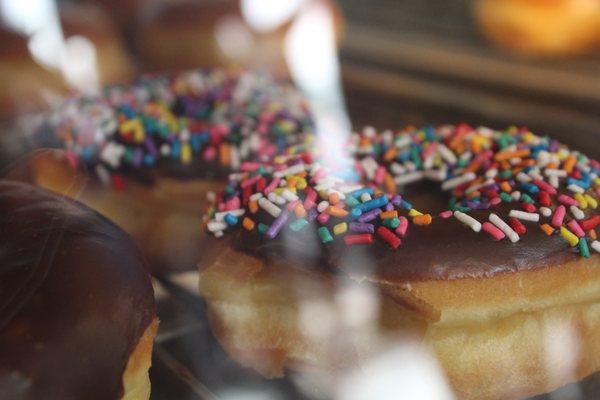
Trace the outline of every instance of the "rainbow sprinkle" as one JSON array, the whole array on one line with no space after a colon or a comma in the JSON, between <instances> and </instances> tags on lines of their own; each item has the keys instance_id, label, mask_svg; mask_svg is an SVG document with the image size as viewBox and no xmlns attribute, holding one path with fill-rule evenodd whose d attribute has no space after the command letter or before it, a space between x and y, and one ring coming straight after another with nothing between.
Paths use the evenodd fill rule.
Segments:
<instances>
[{"instance_id":1,"label":"rainbow sprinkle","mask_svg":"<svg viewBox=\"0 0 600 400\"><path fill-rule=\"evenodd\" d=\"M410 224L426 227L433 223L462 223L478 234L482 231L498 242L518 242L528 231L527 224L538 224L547 235L560 234L571 247L587 257L591 248L598 252L595 229L600 223L600 215L594 214L600 195L600 163L549 138L537 136L527 130L512 127L504 131L462 125L421 128L408 127L398 132L387 131L379 132L369 127L350 136L348 147L355 160L352 171L330 171L318 164L319 152L309 146L296 146L287 150L285 156L277 156L269 161L258 162L231 176L226 190L219 195L210 213L209 230L217 214L235 206L249 210L254 221L259 217L252 201L258 201L260 207L272 220L267 237L274 237L284 228L279 224L281 212L285 209L285 221L295 232L311 224L315 225L322 243L341 241L347 245L370 244L379 239L396 249L401 247L403 237L410 234ZM415 209L411 203L396 193L398 187L423 180L438 182L441 190L449 194L448 210L436 215ZM495 207L502 204L510 210L504 214ZM233 229L231 225L225 224L222 231ZM478 210L477 219L469 212ZM487 214L487 220L480 219ZM294 213L301 206L300 212Z\"/></svg>"}]
</instances>

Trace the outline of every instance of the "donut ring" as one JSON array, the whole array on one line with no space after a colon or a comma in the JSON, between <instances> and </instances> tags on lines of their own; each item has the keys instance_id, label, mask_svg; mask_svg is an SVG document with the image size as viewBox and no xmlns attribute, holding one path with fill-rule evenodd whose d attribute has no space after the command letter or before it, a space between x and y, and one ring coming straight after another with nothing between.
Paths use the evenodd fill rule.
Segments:
<instances>
[{"instance_id":1,"label":"donut ring","mask_svg":"<svg viewBox=\"0 0 600 400\"><path fill-rule=\"evenodd\" d=\"M600 349L595 321L600 312L600 248L595 229L599 225L600 163L547 137L539 137L524 129L512 128L502 131L460 125L377 133L371 127L352 137L349 146L356 161L354 168L332 172L316 163L314 154L299 147L262 165L253 165L233 175L211 211L206 230L223 238L213 242L215 257L200 263L200 290L207 301L216 334L232 356L268 376L281 375L284 369L306 364L317 370L353 367L409 331L424 349L435 354L453 390L461 398L490 398L526 396L547 391L600 370ZM396 305L363 318L373 335L366 343L355 338L362 330L347 326L342 316L350 311L336 303L336 285L323 283L348 280L383 303L390 299ZM568 374L556 374L544 366L545 334L566 327L573 330L581 347ZM308 280L296 290L292 282ZM314 308L305 305L316 302L321 306ZM331 354L349 356L340 360ZM329 326L324 334L318 326ZM405 319L399 328L394 322Z\"/></svg>"},{"instance_id":2,"label":"donut ring","mask_svg":"<svg viewBox=\"0 0 600 400\"><path fill-rule=\"evenodd\" d=\"M33 147L54 147L62 150L38 153L16 168L12 175L60 193L75 192L79 200L107 216L132 235L146 255L153 273L165 273L193 268L200 253L197 244L200 238L201 211L207 194L221 187L223 178L245 160L275 154L288 145L310 134L312 124L306 104L300 95L290 87L278 84L268 76L234 69L216 69L191 71L170 75L145 76L132 86L108 87L101 97L82 96L71 98L49 118L33 139ZM82 178L76 191L71 186L75 170Z\"/></svg>"},{"instance_id":3,"label":"donut ring","mask_svg":"<svg viewBox=\"0 0 600 400\"><path fill-rule=\"evenodd\" d=\"M148 399L150 394L148 371L151 361L152 345L158 322L156 316L152 286L141 256L128 236L113 224L85 206L24 183L0 181L0 280L0 398L15 399L43 398L48 399Z\"/></svg>"}]
</instances>

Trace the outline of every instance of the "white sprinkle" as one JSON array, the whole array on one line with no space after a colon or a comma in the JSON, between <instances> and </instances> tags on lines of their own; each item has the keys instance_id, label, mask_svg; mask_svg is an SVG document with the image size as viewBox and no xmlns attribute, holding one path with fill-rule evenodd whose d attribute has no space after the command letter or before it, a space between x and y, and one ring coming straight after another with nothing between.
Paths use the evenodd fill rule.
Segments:
<instances>
[{"instance_id":1,"label":"white sprinkle","mask_svg":"<svg viewBox=\"0 0 600 400\"><path fill-rule=\"evenodd\" d=\"M219 230L214 232L213 233L216 238L220 238L224 235L224 231L223 230Z\"/></svg>"},{"instance_id":2,"label":"white sprinkle","mask_svg":"<svg viewBox=\"0 0 600 400\"><path fill-rule=\"evenodd\" d=\"M416 172L412 172L402 175L398 176L394 178L394 182L398 185L402 185L411 183L419 181L423 179L424 177L424 172L422 171L414 171Z\"/></svg>"},{"instance_id":3,"label":"white sprinkle","mask_svg":"<svg viewBox=\"0 0 600 400\"><path fill-rule=\"evenodd\" d=\"M206 194L206 198L209 203L215 203L217 197L215 192L213 191L208 191Z\"/></svg>"},{"instance_id":4,"label":"white sprinkle","mask_svg":"<svg viewBox=\"0 0 600 400\"><path fill-rule=\"evenodd\" d=\"M553 169L547 168L544 170L544 174L549 177L553 176L560 177L565 177L567 176L567 172L565 170L557 169Z\"/></svg>"},{"instance_id":5,"label":"white sprinkle","mask_svg":"<svg viewBox=\"0 0 600 400\"><path fill-rule=\"evenodd\" d=\"M462 184L470 181L475 179L476 177L475 173L471 172L470 172L463 175L444 181L441 186L444 191L453 189Z\"/></svg>"},{"instance_id":6,"label":"white sprinkle","mask_svg":"<svg viewBox=\"0 0 600 400\"><path fill-rule=\"evenodd\" d=\"M286 203L286 199L283 197L274 192L270 192L267 197L268 197L268 200L279 205L283 205Z\"/></svg>"},{"instance_id":7,"label":"white sprinkle","mask_svg":"<svg viewBox=\"0 0 600 400\"><path fill-rule=\"evenodd\" d=\"M241 162L240 153L237 147L235 146L230 146L230 166L232 170L238 170Z\"/></svg>"},{"instance_id":8,"label":"white sprinkle","mask_svg":"<svg viewBox=\"0 0 600 400\"><path fill-rule=\"evenodd\" d=\"M320 213L324 212L329 206L329 202L327 201L321 201L317 206L317 211Z\"/></svg>"},{"instance_id":9,"label":"white sprinkle","mask_svg":"<svg viewBox=\"0 0 600 400\"><path fill-rule=\"evenodd\" d=\"M513 200L518 201L521 197L521 192L519 191L515 191L511 193L511 198L512 196Z\"/></svg>"},{"instance_id":10,"label":"white sprinkle","mask_svg":"<svg viewBox=\"0 0 600 400\"><path fill-rule=\"evenodd\" d=\"M259 206L268 213L275 218L276 218L281 214L282 210L278 207L268 199L264 197L261 197L258 201Z\"/></svg>"},{"instance_id":11,"label":"white sprinkle","mask_svg":"<svg viewBox=\"0 0 600 400\"><path fill-rule=\"evenodd\" d=\"M365 173L368 180L373 180L376 171L378 167L378 163L371 157L367 157L362 160L361 161L360 163Z\"/></svg>"},{"instance_id":12,"label":"white sprinkle","mask_svg":"<svg viewBox=\"0 0 600 400\"><path fill-rule=\"evenodd\" d=\"M160 154L163 156L167 156L171 153L171 149L169 144L165 143L161 145L160 150Z\"/></svg>"},{"instance_id":13,"label":"white sprinkle","mask_svg":"<svg viewBox=\"0 0 600 400\"><path fill-rule=\"evenodd\" d=\"M227 228L227 224L225 223L226 222L213 220L207 223L207 229L211 232L223 231L223 230Z\"/></svg>"},{"instance_id":14,"label":"white sprinkle","mask_svg":"<svg viewBox=\"0 0 600 400\"><path fill-rule=\"evenodd\" d=\"M214 215L214 219L217 221L223 221L224 217L228 214L230 214L236 217L239 217L245 214L245 210L243 209L237 209L233 210L220 212L218 212Z\"/></svg>"},{"instance_id":15,"label":"white sprinkle","mask_svg":"<svg viewBox=\"0 0 600 400\"><path fill-rule=\"evenodd\" d=\"M465 192L465 194L469 194L478 190L482 188L490 185L495 183L495 180L493 179L489 179L484 182L479 184L470 186Z\"/></svg>"},{"instance_id":16,"label":"white sprinkle","mask_svg":"<svg viewBox=\"0 0 600 400\"><path fill-rule=\"evenodd\" d=\"M298 200L299 198L297 195L288 189L287 188L282 191L281 196L287 200L288 202L292 202Z\"/></svg>"},{"instance_id":17,"label":"white sprinkle","mask_svg":"<svg viewBox=\"0 0 600 400\"><path fill-rule=\"evenodd\" d=\"M549 152L543 150L538 152L537 156L536 161L537 166L542 167L543 167L549 163L551 159L550 154Z\"/></svg>"},{"instance_id":18,"label":"white sprinkle","mask_svg":"<svg viewBox=\"0 0 600 400\"><path fill-rule=\"evenodd\" d=\"M354 184L356 185L347 185L339 187L339 191L343 193L350 193L356 190L363 188L363 186L359 184Z\"/></svg>"},{"instance_id":19,"label":"white sprinkle","mask_svg":"<svg viewBox=\"0 0 600 400\"><path fill-rule=\"evenodd\" d=\"M390 166L390 168L391 172L395 175L400 175L405 173L406 171L406 169L400 164L396 162L393 162Z\"/></svg>"},{"instance_id":20,"label":"white sprinkle","mask_svg":"<svg viewBox=\"0 0 600 400\"><path fill-rule=\"evenodd\" d=\"M581 187L577 185L573 184L571 184L567 186L567 189L571 191L572 192L577 193L581 193L581 194L585 193L585 190Z\"/></svg>"},{"instance_id":21,"label":"white sprinkle","mask_svg":"<svg viewBox=\"0 0 600 400\"><path fill-rule=\"evenodd\" d=\"M541 213L544 217L548 217L552 215L552 210L550 208L546 207L540 207L540 211Z\"/></svg>"},{"instance_id":22,"label":"white sprinkle","mask_svg":"<svg viewBox=\"0 0 600 400\"><path fill-rule=\"evenodd\" d=\"M437 149L438 154L448 163L450 164L454 164L458 161L454 153L447 147L443 144L440 144Z\"/></svg>"},{"instance_id":23,"label":"white sprinkle","mask_svg":"<svg viewBox=\"0 0 600 400\"><path fill-rule=\"evenodd\" d=\"M424 174L426 178L433 181L440 182L446 179L447 175L447 168L445 164L441 167L442 168L436 169L425 170Z\"/></svg>"},{"instance_id":24,"label":"white sprinkle","mask_svg":"<svg viewBox=\"0 0 600 400\"><path fill-rule=\"evenodd\" d=\"M409 171L412 172L417 170L417 168L415 164L411 161L406 161L404 164L405 168Z\"/></svg>"},{"instance_id":25,"label":"white sprinkle","mask_svg":"<svg viewBox=\"0 0 600 400\"><path fill-rule=\"evenodd\" d=\"M111 178L109 172L104 165L98 164L95 169L96 174L100 180L101 183L105 186L110 186L111 182Z\"/></svg>"},{"instance_id":26,"label":"white sprinkle","mask_svg":"<svg viewBox=\"0 0 600 400\"><path fill-rule=\"evenodd\" d=\"M372 198L370 194L368 193L365 193L361 194L360 198L362 202L370 201Z\"/></svg>"},{"instance_id":27,"label":"white sprinkle","mask_svg":"<svg viewBox=\"0 0 600 400\"><path fill-rule=\"evenodd\" d=\"M476 232L480 232L482 226L481 223L472 217L464 213L459 211L454 211L454 215L459 221L468 226L474 231Z\"/></svg>"},{"instance_id":28,"label":"white sprinkle","mask_svg":"<svg viewBox=\"0 0 600 400\"><path fill-rule=\"evenodd\" d=\"M557 189L559 186L559 177L555 175L550 175L548 179L551 186L552 186Z\"/></svg>"},{"instance_id":29,"label":"white sprinkle","mask_svg":"<svg viewBox=\"0 0 600 400\"><path fill-rule=\"evenodd\" d=\"M253 193L249 198L249 200L254 201L256 201L263 197L263 194L260 192L255 192L257 193Z\"/></svg>"},{"instance_id":30,"label":"white sprinkle","mask_svg":"<svg viewBox=\"0 0 600 400\"><path fill-rule=\"evenodd\" d=\"M595 240L591 243L591 247L597 252L600 253L600 241L596 240Z\"/></svg>"},{"instance_id":31,"label":"white sprinkle","mask_svg":"<svg viewBox=\"0 0 600 400\"><path fill-rule=\"evenodd\" d=\"M540 171L535 170L531 170L528 174L531 178L539 180L544 180L543 176L538 172Z\"/></svg>"},{"instance_id":32,"label":"white sprinkle","mask_svg":"<svg viewBox=\"0 0 600 400\"><path fill-rule=\"evenodd\" d=\"M526 212L519 210L512 210L509 212L509 216L512 217L522 220L536 222L540 221L539 220L539 214L537 213L532 213Z\"/></svg>"},{"instance_id":33,"label":"white sprinkle","mask_svg":"<svg viewBox=\"0 0 600 400\"><path fill-rule=\"evenodd\" d=\"M488 170L487 170L485 174L485 177L489 179L495 178L496 177L498 173L498 169L496 168L492 168Z\"/></svg>"},{"instance_id":34,"label":"white sprinkle","mask_svg":"<svg viewBox=\"0 0 600 400\"><path fill-rule=\"evenodd\" d=\"M509 239L512 243L516 243L520 238L518 234L505 222L499 217L494 213L489 214L489 221L500 229Z\"/></svg>"},{"instance_id":35,"label":"white sprinkle","mask_svg":"<svg viewBox=\"0 0 600 400\"><path fill-rule=\"evenodd\" d=\"M464 162L465 161L469 161L472 157L472 153L469 151L462 153L459 158L460 160Z\"/></svg>"},{"instance_id":36,"label":"white sprinkle","mask_svg":"<svg viewBox=\"0 0 600 400\"><path fill-rule=\"evenodd\" d=\"M427 170L432 168L435 160L435 156L431 155L430 156L426 158L423 164L423 168Z\"/></svg>"},{"instance_id":37,"label":"white sprinkle","mask_svg":"<svg viewBox=\"0 0 600 400\"><path fill-rule=\"evenodd\" d=\"M571 207L570 205L570 210L573 215L577 220L581 220L584 219L585 216L583 211L579 208L573 205Z\"/></svg>"},{"instance_id":38,"label":"white sprinkle","mask_svg":"<svg viewBox=\"0 0 600 400\"><path fill-rule=\"evenodd\" d=\"M395 144L396 147L400 149L405 147L409 145L410 144L412 140L410 136L407 133L406 135L402 135L397 138Z\"/></svg>"}]
</instances>

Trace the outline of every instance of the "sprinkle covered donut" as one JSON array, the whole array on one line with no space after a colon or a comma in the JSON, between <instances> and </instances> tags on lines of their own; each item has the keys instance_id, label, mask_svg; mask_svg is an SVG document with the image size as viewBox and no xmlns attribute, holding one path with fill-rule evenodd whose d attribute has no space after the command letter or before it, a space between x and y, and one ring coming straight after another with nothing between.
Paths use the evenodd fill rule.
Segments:
<instances>
[{"instance_id":1,"label":"sprinkle covered donut","mask_svg":"<svg viewBox=\"0 0 600 400\"><path fill-rule=\"evenodd\" d=\"M312 123L307 105L298 92L266 75L233 69L213 69L142 77L132 85L107 87L99 96L74 96L50 114L32 140L35 148L50 147L58 150L38 152L11 175L63 193L67 192L112 219L134 237L149 259L151 268L157 273L193 268L198 254L200 215L207 193L220 187L224 178L244 161L274 156L286 147L311 135ZM78 186L67 186L75 173L79 176Z\"/></svg>"},{"instance_id":2,"label":"sprinkle covered donut","mask_svg":"<svg viewBox=\"0 0 600 400\"><path fill-rule=\"evenodd\" d=\"M433 352L459 398L509 398L543 393L600 369L600 348L596 322L600 312L600 243L596 235L600 219L600 163L548 137L537 136L526 129L512 128L502 131L463 125L379 132L369 127L352 135L348 146L351 166L323 166L319 152L308 146L296 146L266 163L242 164L211 208L206 229L219 239L214 241L218 257L200 264L200 290L208 302L213 327L222 344L237 360L269 376L282 374L283 368L340 369L357 366L376 348L397 339L408 326L416 330L420 345ZM376 333L366 349L353 339L355 332L339 326L331 328L325 337L315 337L295 320L321 320L317 308L309 319L302 304L317 299L335 310L340 279L376 295L383 308L369 319ZM544 333L567 325L581 341L575 369L567 376L552 376L544 363ZM295 292L285 280L298 281L311 290ZM348 338L352 344L340 345L340 337ZM254 328L249 335L242 332L250 326L269 328Z\"/></svg>"}]
</instances>

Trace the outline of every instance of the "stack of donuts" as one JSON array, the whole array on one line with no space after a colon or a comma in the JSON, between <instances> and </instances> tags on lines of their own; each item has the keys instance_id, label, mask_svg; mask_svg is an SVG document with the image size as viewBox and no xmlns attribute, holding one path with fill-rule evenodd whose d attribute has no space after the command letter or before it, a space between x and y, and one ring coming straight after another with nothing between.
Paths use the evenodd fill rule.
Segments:
<instances>
[{"instance_id":1,"label":"stack of donuts","mask_svg":"<svg viewBox=\"0 0 600 400\"><path fill-rule=\"evenodd\" d=\"M131 86L110 87L97 97L73 97L51 115L32 140L36 147L55 146L53 150L39 150L15 168L9 176L77 199L109 217L133 237L155 275L198 267L200 291L208 306L208 318L215 336L234 359L268 377L281 376L287 368L313 374L342 374L369 362L400 343L408 343L436 357L442 373L458 397L468 399L514 398L547 392L600 370L600 242L596 236L600 220L600 163L550 138L514 126L502 131L462 124L378 132L371 127L347 136L347 142L333 149L320 147L315 135L308 106L294 89L263 75L237 70L215 69L143 77ZM102 248L130 249L127 256L118 251L110 255L131 265L138 255L127 238L116 227L82 205L18 183L6 184L46 200L40 214L49 219L52 210L68 208L71 219L90 227L92 256ZM87 213L114 231L121 244L114 244L95 223L84 222ZM148 279L123 270L123 282L140 285ZM137 333L154 326L150 307L146 319L137 326ZM570 355L569 370L556 368L558 356ZM577 344L555 355L547 351L568 342ZM548 343L566 329L573 340ZM11 319L0 332L22 327ZM28 267L21 267L23 283L30 277ZM128 393L127 380L115 393ZM24 210L37 218L35 205ZM29 232L27 223L13 230ZM81 247L70 245L70 251L81 252Z\"/></svg>"}]
</instances>

